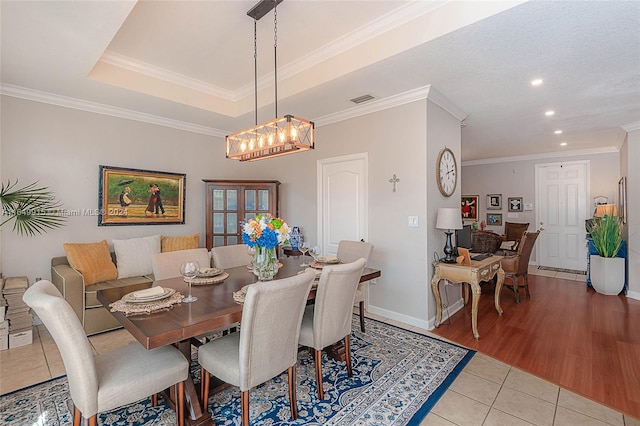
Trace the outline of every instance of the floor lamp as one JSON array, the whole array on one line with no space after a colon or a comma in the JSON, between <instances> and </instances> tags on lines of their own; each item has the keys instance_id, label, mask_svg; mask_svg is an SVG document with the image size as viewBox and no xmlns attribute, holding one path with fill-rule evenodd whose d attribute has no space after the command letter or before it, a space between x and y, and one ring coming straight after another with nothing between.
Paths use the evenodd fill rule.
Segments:
<instances>
[{"instance_id":1,"label":"floor lamp","mask_svg":"<svg viewBox=\"0 0 640 426\"><path fill-rule=\"evenodd\" d=\"M454 229L463 229L461 211L459 207L453 208L444 207L438 209L436 228L445 230L446 237L446 243L444 247L444 251L445 257L439 261L446 263L456 263L456 259L454 256L454 250L451 239L452 234Z\"/></svg>"}]
</instances>

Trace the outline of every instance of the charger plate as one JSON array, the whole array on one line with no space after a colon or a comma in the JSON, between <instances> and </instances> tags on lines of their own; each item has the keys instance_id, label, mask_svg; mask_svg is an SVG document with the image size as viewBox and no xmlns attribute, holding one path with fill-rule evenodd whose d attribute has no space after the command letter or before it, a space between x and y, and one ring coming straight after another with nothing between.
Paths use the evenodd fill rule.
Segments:
<instances>
[{"instance_id":1,"label":"charger plate","mask_svg":"<svg viewBox=\"0 0 640 426\"><path fill-rule=\"evenodd\" d=\"M161 300L165 299L169 297L175 293L175 289L171 288L164 288L164 292L162 294L144 297L136 297L133 292L127 294L122 297L122 300L129 303L147 303Z\"/></svg>"},{"instance_id":2,"label":"charger plate","mask_svg":"<svg viewBox=\"0 0 640 426\"><path fill-rule=\"evenodd\" d=\"M192 280L192 286L204 285L215 284L220 283L227 279L230 275L226 272L223 271L219 274L214 276L204 277L197 277ZM185 278L185 282L189 282L186 280Z\"/></svg>"}]
</instances>

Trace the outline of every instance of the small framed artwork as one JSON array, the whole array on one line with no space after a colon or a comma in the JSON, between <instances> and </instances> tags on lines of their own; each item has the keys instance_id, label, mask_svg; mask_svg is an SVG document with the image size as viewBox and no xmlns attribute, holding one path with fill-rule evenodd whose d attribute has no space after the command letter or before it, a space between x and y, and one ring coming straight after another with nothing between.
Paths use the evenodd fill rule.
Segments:
<instances>
[{"instance_id":1,"label":"small framed artwork","mask_svg":"<svg viewBox=\"0 0 640 426\"><path fill-rule=\"evenodd\" d=\"M508 200L508 211L511 212L522 212L523 210L523 198L521 197L509 197Z\"/></svg>"},{"instance_id":2,"label":"small framed artwork","mask_svg":"<svg viewBox=\"0 0 640 426\"><path fill-rule=\"evenodd\" d=\"M185 224L185 188L186 174L123 168L100 165L98 196L99 205L97 212L99 226L116 225Z\"/></svg>"},{"instance_id":3,"label":"small framed artwork","mask_svg":"<svg viewBox=\"0 0 640 426\"><path fill-rule=\"evenodd\" d=\"M501 226L502 224L502 214L500 213L487 213L486 215L486 219L487 225L492 226Z\"/></svg>"},{"instance_id":4,"label":"small framed artwork","mask_svg":"<svg viewBox=\"0 0 640 426\"><path fill-rule=\"evenodd\" d=\"M461 198L461 214L463 220L471 220L478 221L478 195L463 195Z\"/></svg>"},{"instance_id":5,"label":"small framed artwork","mask_svg":"<svg viewBox=\"0 0 640 426\"><path fill-rule=\"evenodd\" d=\"M487 194L487 210L501 210L502 208L502 195L500 194Z\"/></svg>"}]
</instances>

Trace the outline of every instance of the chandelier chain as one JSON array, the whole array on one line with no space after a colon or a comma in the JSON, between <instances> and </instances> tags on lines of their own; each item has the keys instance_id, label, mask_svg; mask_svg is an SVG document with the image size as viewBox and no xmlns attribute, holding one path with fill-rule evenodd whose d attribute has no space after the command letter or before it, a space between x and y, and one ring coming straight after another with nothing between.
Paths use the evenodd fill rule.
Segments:
<instances>
[{"instance_id":1,"label":"chandelier chain","mask_svg":"<svg viewBox=\"0 0 640 426\"><path fill-rule=\"evenodd\" d=\"M278 1L274 0L274 79L275 101L275 117L278 117L278 109L277 104L278 98L278 94L277 81L278 83L277 74L277 2Z\"/></svg>"},{"instance_id":2,"label":"chandelier chain","mask_svg":"<svg viewBox=\"0 0 640 426\"><path fill-rule=\"evenodd\" d=\"M254 17L254 100L255 120L255 124L258 125L258 102L257 95L258 97L257 82L258 77L257 74L257 21Z\"/></svg>"}]
</instances>

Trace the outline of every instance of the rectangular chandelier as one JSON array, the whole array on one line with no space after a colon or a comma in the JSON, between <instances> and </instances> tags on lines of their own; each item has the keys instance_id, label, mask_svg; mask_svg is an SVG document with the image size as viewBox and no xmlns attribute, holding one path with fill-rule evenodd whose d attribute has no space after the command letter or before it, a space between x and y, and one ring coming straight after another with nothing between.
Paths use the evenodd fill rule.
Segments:
<instances>
[{"instance_id":1,"label":"rectangular chandelier","mask_svg":"<svg viewBox=\"0 0 640 426\"><path fill-rule=\"evenodd\" d=\"M242 161L252 161L294 153L306 151L314 148L314 123L310 121L290 115L286 115L257 125L226 136L226 158Z\"/></svg>"}]
</instances>

